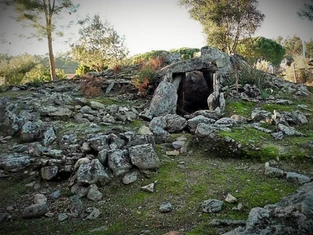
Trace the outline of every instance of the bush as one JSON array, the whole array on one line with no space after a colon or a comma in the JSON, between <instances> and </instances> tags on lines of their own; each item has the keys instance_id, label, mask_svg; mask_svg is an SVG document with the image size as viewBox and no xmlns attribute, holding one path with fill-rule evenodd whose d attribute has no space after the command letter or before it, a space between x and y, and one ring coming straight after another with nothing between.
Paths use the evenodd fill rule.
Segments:
<instances>
[{"instance_id":1,"label":"bush","mask_svg":"<svg viewBox=\"0 0 313 235\"><path fill-rule=\"evenodd\" d=\"M182 61L183 60L185 60L194 58L194 54L200 51L200 49L196 48L189 48L183 47L185 48L174 49L170 50L171 53L175 53L176 52L180 53Z\"/></svg>"},{"instance_id":2,"label":"bush","mask_svg":"<svg viewBox=\"0 0 313 235\"><path fill-rule=\"evenodd\" d=\"M145 63L151 60L151 59L162 58L163 58L163 61L165 57L166 58L169 54L169 52L168 51L160 50L152 50L154 51L143 53L144 54L135 55L132 59L132 63L135 64L140 64L140 65Z\"/></svg>"},{"instance_id":3,"label":"bush","mask_svg":"<svg viewBox=\"0 0 313 235\"><path fill-rule=\"evenodd\" d=\"M86 78L85 80L81 82L80 86L80 90L82 93L84 97L89 98L100 96L101 96L104 94L102 88L102 83L100 78L94 78L90 79Z\"/></svg>"},{"instance_id":4,"label":"bush","mask_svg":"<svg viewBox=\"0 0 313 235\"><path fill-rule=\"evenodd\" d=\"M285 79L292 82L300 83L304 83L309 82L309 83L313 82L313 75L312 70L309 65L309 61L311 60L302 56L295 56L293 59L293 63L289 66L286 69L286 74ZM295 66L295 71L294 69Z\"/></svg>"},{"instance_id":5,"label":"bush","mask_svg":"<svg viewBox=\"0 0 313 235\"><path fill-rule=\"evenodd\" d=\"M266 75L263 71L255 69L248 67L243 67L241 71L239 73L239 83L243 85L248 84L252 85L256 85L259 89L262 89L267 88Z\"/></svg>"},{"instance_id":6,"label":"bush","mask_svg":"<svg viewBox=\"0 0 313 235\"><path fill-rule=\"evenodd\" d=\"M22 80L22 83L38 83L51 81L50 69L48 66L44 66L41 64L39 64L30 71L27 73L25 75ZM63 79L67 78L66 74L65 74L64 70L58 69L56 69L56 75L58 79Z\"/></svg>"},{"instance_id":7,"label":"bush","mask_svg":"<svg viewBox=\"0 0 313 235\"><path fill-rule=\"evenodd\" d=\"M79 76L83 76L87 74L87 73L92 71L93 70L89 67L85 65L81 64L80 64L78 68L76 69L75 74Z\"/></svg>"},{"instance_id":8,"label":"bush","mask_svg":"<svg viewBox=\"0 0 313 235\"><path fill-rule=\"evenodd\" d=\"M164 65L164 61L162 57L159 57L155 58L150 58L148 62L142 65L137 75L133 80L132 78L132 82L138 90L138 94L141 96L145 96L150 83L152 83L156 75L156 71L160 69Z\"/></svg>"}]
</instances>

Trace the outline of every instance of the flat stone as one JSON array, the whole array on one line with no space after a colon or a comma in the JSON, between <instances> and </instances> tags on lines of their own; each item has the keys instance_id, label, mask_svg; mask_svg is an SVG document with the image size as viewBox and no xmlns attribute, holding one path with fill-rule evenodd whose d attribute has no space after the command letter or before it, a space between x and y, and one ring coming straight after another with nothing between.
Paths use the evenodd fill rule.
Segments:
<instances>
[{"instance_id":1,"label":"flat stone","mask_svg":"<svg viewBox=\"0 0 313 235\"><path fill-rule=\"evenodd\" d=\"M286 177L287 180L290 181L298 183L303 184L307 183L311 181L311 179L307 176L293 172L287 172Z\"/></svg>"},{"instance_id":2,"label":"flat stone","mask_svg":"<svg viewBox=\"0 0 313 235\"><path fill-rule=\"evenodd\" d=\"M131 171L133 172L129 172L124 175L122 182L127 185L132 183L136 181L137 179L138 172L136 171Z\"/></svg>"},{"instance_id":3,"label":"flat stone","mask_svg":"<svg viewBox=\"0 0 313 235\"><path fill-rule=\"evenodd\" d=\"M237 202L237 198L232 195L228 193L225 199L225 201L229 203L233 203Z\"/></svg>"},{"instance_id":4,"label":"flat stone","mask_svg":"<svg viewBox=\"0 0 313 235\"><path fill-rule=\"evenodd\" d=\"M42 178L46 180L50 180L54 178L57 174L59 170L59 167L57 166L45 166L47 167L42 167L41 170L41 174Z\"/></svg>"},{"instance_id":5,"label":"flat stone","mask_svg":"<svg viewBox=\"0 0 313 235\"><path fill-rule=\"evenodd\" d=\"M141 187L142 190L148 192L153 193L155 190L155 182L153 183L151 183L145 186Z\"/></svg>"},{"instance_id":6,"label":"flat stone","mask_svg":"<svg viewBox=\"0 0 313 235\"><path fill-rule=\"evenodd\" d=\"M27 219L34 218L38 218L45 215L46 212L47 214L48 209L46 204L34 204L25 208L22 214L22 217Z\"/></svg>"},{"instance_id":7,"label":"flat stone","mask_svg":"<svg viewBox=\"0 0 313 235\"><path fill-rule=\"evenodd\" d=\"M36 194L34 199L34 203L37 204L46 204L47 202L47 197L45 195L41 194Z\"/></svg>"},{"instance_id":8,"label":"flat stone","mask_svg":"<svg viewBox=\"0 0 313 235\"><path fill-rule=\"evenodd\" d=\"M169 202L164 202L160 205L159 210L161 213L166 213L172 211L172 204Z\"/></svg>"},{"instance_id":9,"label":"flat stone","mask_svg":"<svg viewBox=\"0 0 313 235\"><path fill-rule=\"evenodd\" d=\"M204 201L201 205L201 210L206 213L213 213L218 212L222 209L223 201L222 201L215 199L211 199Z\"/></svg>"}]
</instances>

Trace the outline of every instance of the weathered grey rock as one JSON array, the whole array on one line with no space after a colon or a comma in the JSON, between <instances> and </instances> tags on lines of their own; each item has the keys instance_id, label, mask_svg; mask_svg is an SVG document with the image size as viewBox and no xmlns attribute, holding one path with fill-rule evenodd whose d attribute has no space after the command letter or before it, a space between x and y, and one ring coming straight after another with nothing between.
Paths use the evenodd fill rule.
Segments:
<instances>
[{"instance_id":1,"label":"weathered grey rock","mask_svg":"<svg viewBox=\"0 0 313 235\"><path fill-rule=\"evenodd\" d=\"M233 203L237 202L237 198L232 195L228 193L225 199L225 201L229 203Z\"/></svg>"},{"instance_id":2,"label":"weathered grey rock","mask_svg":"<svg viewBox=\"0 0 313 235\"><path fill-rule=\"evenodd\" d=\"M78 196L79 198L87 196L89 189L88 187L82 186L78 184L74 184L71 188L71 193L72 193Z\"/></svg>"},{"instance_id":3,"label":"weathered grey rock","mask_svg":"<svg viewBox=\"0 0 313 235\"><path fill-rule=\"evenodd\" d=\"M88 114L92 113L92 110L90 106L86 105L80 108L80 112L84 114Z\"/></svg>"},{"instance_id":4,"label":"weathered grey rock","mask_svg":"<svg viewBox=\"0 0 313 235\"><path fill-rule=\"evenodd\" d=\"M225 53L214 47L210 47L206 46L208 47L202 47L201 50L201 56L208 60L212 61L218 67L221 72L225 73L229 72L232 68L232 65L230 60L230 56Z\"/></svg>"},{"instance_id":5,"label":"weathered grey rock","mask_svg":"<svg viewBox=\"0 0 313 235\"><path fill-rule=\"evenodd\" d=\"M107 108L105 106L105 105L99 102L95 101L90 101L90 106L91 108L99 110Z\"/></svg>"},{"instance_id":6,"label":"weathered grey rock","mask_svg":"<svg viewBox=\"0 0 313 235\"><path fill-rule=\"evenodd\" d=\"M192 129L190 130L195 130L197 127L199 123L209 124L213 124L216 120L211 118L208 118L202 115L199 115L195 117L188 120L187 122L188 126Z\"/></svg>"},{"instance_id":7,"label":"weathered grey rock","mask_svg":"<svg viewBox=\"0 0 313 235\"><path fill-rule=\"evenodd\" d=\"M72 117L73 113L70 109L62 107L48 106L44 106L39 110L41 115L44 116L49 116L57 118L61 118L61 119L65 118L69 118Z\"/></svg>"},{"instance_id":8,"label":"weathered grey rock","mask_svg":"<svg viewBox=\"0 0 313 235\"><path fill-rule=\"evenodd\" d=\"M60 221L60 222L65 220L68 219L69 216L65 213L61 213L59 214L58 215L58 221Z\"/></svg>"},{"instance_id":9,"label":"weathered grey rock","mask_svg":"<svg viewBox=\"0 0 313 235\"><path fill-rule=\"evenodd\" d=\"M155 135L160 136L164 135L168 135L168 133L165 129L167 125L164 117L154 117L149 124L149 127L150 129Z\"/></svg>"},{"instance_id":10,"label":"weathered grey rock","mask_svg":"<svg viewBox=\"0 0 313 235\"><path fill-rule=\"evenodd\" d=\"M94 184L98 183L103 185L109 181L109 177L105 170L103 166L98 159L92 159L90 163L81 164L78 169L76 173L77 177L77 183L83 185Z\"/></svg>"},{"instance_id":11,"label":"weathered grey rock","mask_svg":"<svg viewBox=\"0 0 313 235\"><path fill-rule=\"evenodd\" d=\"M279 202L272 205L268 205L263 208L258 207L254 208L250 211L246 226L237 228L234 230L224 234L225 235L232 235L273 234L293 234L302 235L313 234L313 195L313 182L305 184L296 191L296 192L285 197Z\"/></svg>"},{"instance_id":12,"label":"weathered grey rock","mask_svg":"<svg viewBox=\"0 0 313 235\"><path fill-rule=\"evenodd\" d=\"M164 116L164 117L166 121L166 130L171 133L174 132L179 131L185 128L187 124L187 123L186 119L176 114L168 114Z\"/></svg>"},{"instance_id":13,"label":"weathered grey rock","mask_svg":"<svg viewBox=\"0 0 313 235\"><path fill-rule=\"evenodd\" d=\"M172 211L172 204L169 202L164 202L160 205L159 210L161 213L167 213L171 211Z\"/></svg>"},{"instance_id":14,"label":"weathered grey rock","mask_svg":"<svg viewBox=\"0 0 313 235\"><path fill-rule=\"evenodd\" d=\"M222 209L223 201L222 201L215 199L211 199L204 201L201 205L201 207L200 205L202 211L206 213L213 213L218 212Z\"/></svg>"},{"instance_id":15,"label":"weathered grey rock","mask_svg":"<svg viewBox=\"0 0 313 235\"><path fill-rule=\"evenodd\" d=\"M127 185L132 183L136 181L137 180L138 172L136 171L131 171L133 172L129 172L125 174L122 180L123 184L126 184Z\"/></svg>"},{"instance_id":16,"label":"weathered grey rock","mask_svg":"<svg viewBox=\"0 0 313 235\"><path fill-rule=\"evenodd\" d=\"M219 98L219 105L221 112L224 112L226 107L226 101L224 95L224 93L220 93Z\"/></svg>"},{"instance_id":17,"label":"weathered grey rock","mask_svg":"<svg viewBox=\"0 0 313 235\"><path fill-rule=\"evenodd\" d=\"M46 166L41 168L41 174L42 178L46 180L50 180L52 179L58 174L59 168L58 166Z\"/></svg>"},{"instance_id":18,"label":"weathered grey rock","mask_svg":"<svg viewBox=\"0 0 313 235\"><path fill-rule=\"evenodd\" d=\"M128 156L127 157L127 152L126 152L122 150L116 150L112 152L109 152L108 159L108 165L109 167L113 172L115 176L119 176L128 172L129 172L132 167L131 163L130 165L130 160Z\"/></svg>"},{"instance_id":19,"label":"weathered grey rock","mask_svg":"<svg viewBox=\"0 0 313 235\"><path fill-rule=\"evenodd\" d=\"M61 197L61 190L57 190L53 192L48 196L54 199L57 199Z\"/></svg>"},{"instance_id":20,"label":"weathered grey rock","mask_svg":"<svg viewBox=\"0 0 313 235\"><path fill-rule=\"evenodd\" d=\"M97 158L101 163L102 165L106 165L107 160L108 156L108 150L106 149L102 149L102 150L98 152Z\"/></svg>"},{"instance_id":21,"label":"weathered grey rock","mask_svg":"<svg viewBox=\"0 0 313 235\"><path fill-rule=\"evenodd\" d=\"M284 178L286 173L282 170L281 169L269 166L269 165L267 162L265 165L265 175L270 176L268 177L280 178Z\"/></svg>"},{"instance_id":22,"label":"weathered grey rock","mask_svg":"<svg viewBox=\"0 0 313 235\"><path fill-rule=\"evenodd\" d=\"M252 86L249 84L245 84L244 87L244 93L249 97L255 98L256 97L260 95L261 93L259 89L254 85Z\"/></svg>"},{"instance_id":23,"label":"weathered grey rock","mask_svg":"<svg viewBox=\"0 0 313 235\"><path fill-rule=\"evenodd\" d=\"M142 190L148 192L153 193L155 190L156 182L152 182L154 183L151 183L147 185L141 187Z\"/></svg>"},{"instance_id":24,"label":"weathered grey rock","mask_svg":"<svg viewBox=\"0 0 313 235\"><path fill-rule=\"evenodd\" d=\"M4 213L0 213L0 222L6 221L10 218L10 214L6 212L2 212Z\"/></svg>"},{"instance_id":25,"label":"weathered grey rock","mask_svg":"<svg viewBox=\"0 0 313 235\"><path fill-rule=\"evenodd\" d=\"M46 204L47 202L47 197L43 194L36 194L34 199L34 203L37 204Z\"/></svg>"},{"instance_id":26,"label":"weathered grey rock","mask_svg":"<svg viewBox=\"0 0 313 235\"><path fill-rule=\"evenodd\" d=\"M145 126L141 126L138 131L138 134L143 135L153 135L153 134L149 128L150 127Z\"/></svg>"},{"instance_id":27,"label":"weathered grey rock","mask_svg":"<svg viewBox=\"0 0 313 235\"><path fill-rule=\"evenodd\" d=\"M48 146L52 144L56 139L57 137L53 128L54 127L50 127L44 132L43 137L43 144L44 146Z\"/></svg>"},{"instance_id":28,"label":"weathered grey rock","mask_svg":"<svg viewBox=\"0 0 313 235\"><path fill-rule=\"evenodd\" d=\"M303 184L310 182L311 180L308 176L300 174L293 172L287 172L286 177L287 180L290 181L298 183Z\"/></svg>"},{"instance_id":29,"label":"weathered grey rock","mask_svg":"<svg viewBox=\"0 0 313 235\"><path fill-rule=\"evenodd\" d=\"M208 118L212 119L217 120L219 119L219 115L216 112L208 110L199 110L195 112L189 115L187 115L183 116L187 119L191 119L201 115L207 118Z\"/></svg>"},{"instance_id":30,"label":"weathered grey rock","mask_svg":"<svg viewBox=\"0 0 313 235\"><path fill-rule=\"evenodd\" d=\"M98 189L98 188L95 184L91 184L93 185L90 185L89 190L87 196L88 199L92 201L98 201L102 199L103 195Z\"/></svg>"},{"instance_id":31,"label":"weathered grey rock","mask_svg":"<svg viewBox=\"0 0 313 235\"><path fill-rule=\"evenodd\" d=\"M45 215L46 212L47 214L48 208L46 204L34 204L25 208L22 214L22 217L26 219L37 218L41 217Z\"/></svg>"},{"instance_id":32,"label":"weathered grey rock","mask_svg":"<svg viewBox=\"0 0 313 235\"><path fill-rule=\"evenodd\" d=\"M28 155L20 154L3 154L1 155L0 156L0 168L1 168L8 171L16 171L21 170L27 167L31 164L31 160L29 156Z\"/></svg>"},{"instance_id":33,"label":"weathered grey rock","mask_svg":"<svg viewBox=\"0 0 313 235\"><path fill-rule=\"evenodd\" d=\"M174 149L180 149L185 146L186 146L186 142L181 140L177 140L173 142L172 141L172 145Z\"/></svg>"},{"instance_id":34,"label":"weathered grey rock","mask_svg":"<svg viewBox=\"0 0 313 235\"><path fill-rule=\"evenodd\" d=\"M94 207L90 207L92 208L87 208L86 211L88 213L90 214L85 218L89 220L94 220L98 218L101 214L100 210Z\"/></svg>"},{"instance_id":35,"label":"weathered grey rock","mask_svg":"<svg viewBox=\"0 0 313 235\"><path fill-rule=\"evenodd\" d=\"M281 131L278 132L272 133L271 134L271 135L274 139L279 140L283 139L284 135L285 134Z\"/></svg>"},{"instance_id":36,"label":"weathered grey rock","mask_svg":"<svg viewBox=\"0 0 313 235\"><path fill-rule=\"evenodd\" d=\"M214 111L219 105L219 98L218 93L217 95L214 91L213 93L211 93L207 99L207 104L210 111Z\"/></svg>"},{"instance_id":37,"label":"weathered grey rock","mask_svg":"<svg viewBox=\"0 0 313 235\"><path fill-rule=\"evenodd\" d=\"M308 121L306 117L303 113L298 110L291 112L291 116L295 123L296 124L304 124L308 123Z\"/></svg>"},{"instance_id":38,"label":"weathered grey rock","mask_svg":"<svg viewBox=\"0 0 313 235\"><path fill-rule=\"evenodd\" d=\"M201 136L207 136L211 134L216 131L216 128L211 125L203 123L199 123L195 131L195 134Z\"/></svg>"},{"instance_id":39,"label":"weathered grey rock","mask_svg":"<svg viewBox=\"0 0 313 235\"><path fill-rule=\"evenodd\" d=\"M155 91L154 95L151 101L149 110L151 115L154 117L162 116L168 114L172 114L176 112L177 97L177 90L175 86L171 83L163 81L158 86Z\"/></svg>"},{"instance_id":40,"label":"weathered grey rock","mask_svg":"<svg viewBox=\"0 0 313 235\"><path fill-rule=\"evenodd\" d=\"M76 218L78 217L82 217L84 214L84 207L82 202L78 196L74 195L69 198L70 203L68 207L69 213L69 215Z\"/></svg>"},{"instance_id":41,"label":"weathered grey rock","mask_svg":"<svg viewBox=\"0 0 313 235\"><path fill-rule=\"evenodd\" d=\"M234 119L237 123L242 124L248 123L246 122L249 120L246 120L248 119L240 115L234 114L230 117L230 118Z\"/></svg>"},{"instance_id":42,"label":"weathered grey rock","mask_svg":"<svg viewBox=\"0 0 313 235\"><path fill-rule=\"evenodd\" d=\"M89 144L90 142L90 147L96 151L101 151L103 149L107 149L109 148L108 139L109 141L109 136L103 133L98 133L100 134L92 135L92 137L88 139Z\"/></svg>"},{"instance_id":43,"label":"weathered grey rock","mask_svg":"<svg viewBox=\"0 0 313 235\"><path fill-rule=\"evenodd\" d=\"M289 127L282 124L280 124L279 123L278 128L284 135L291 136L303 136L305 135L300 132L296 131L294 127Z\"/></svg>"},{"instance_id":44,"label":"weathered grey rock","mask_svg":"<svg viewBox=\"0 0 313 235\"><path fill-rule=\"evenodd\" d=\"M145 145L140 145L134 146L129 148L129 156L132 163L134 165L140 169L140 170L153 169L158 168L161 164L156 152L155 151L152 145L153 144L143 144Z\"/></svg>"},{"instance_id":45,"label":"weathered grey rock","mask_svg":"<svg viewBox=\"0 0 313 235\"><path fill-rule=\"evenodd\" d=\"M21 141L26 142L33 142L38 140L42 138L44 129L44 123L40 120L39 120L35 122L27 121L22 127L22 129L20 135Z\"/></svg>"},{"instance_id":46,"label":"weathered grey rock","mask_svg":"<svg viewBox=\"0 0 313 235\"><path fill-rule=\"evenodd\" d=\"M211 226L219 227L232 226L244 226L246 225L246 221L242 220L236 220L220 219L213 219L210 223Z\"/></svg>"},{"instance_id":47,"label":"weathered grey rock","mask_svg":"<svg viewBox=\"0 0 313 235\"><path fill-rule=\"evenodd\" d=\"M264 110L256 109L252 111L251 116L252 120L257 122L260 121L265 121L269 122L272 118L272 113L268 111Z\"/></svg>"},{"instance_id":48,"label":"weathered grey rock","mask_svg":"<svg viewBox=\"0 0 313 235\"><path fill-rule=\"evenodd\" d=\"M253 126L252 127L256 129L265 133L272 133L273 131L269 129L264 128L260 126L260 123L255 123L251 125Z\"/></svg>"},{"instance_id":49,"label":"weathered grey rock","mask_svg":"<svg viewBox=\"0 0 313 235\"><path fill-rule=\"evenodd\" d=\"M236 125L236 121L234 119L225 117L223 118L222 118L218 120L214 123L214 125L218 125L227 127L231 127L235 125Z\"/></svg>"}]
</instances>

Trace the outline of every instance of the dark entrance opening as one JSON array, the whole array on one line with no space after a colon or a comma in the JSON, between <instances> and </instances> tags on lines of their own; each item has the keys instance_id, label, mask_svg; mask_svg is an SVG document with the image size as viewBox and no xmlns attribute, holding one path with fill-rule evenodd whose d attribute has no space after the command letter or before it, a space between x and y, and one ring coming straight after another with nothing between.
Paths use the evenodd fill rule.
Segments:
<instances>
[{"instance_id":1,"label":"dark entrance opening","mask_svg":"<svg viewBox=\"0 0 313 235\"><path fill-rule=\"evenodd\" d=\"M214 80L213 71L203 70L205 71L193 71L185 73L179 73L173 74L173 78L180 79L178 90L178 94L177 113L181 115L189 114L194 112L198 110L203 110L208 109L207 99L212 92L213 94L214 88Z\"/></svg>"}]
</instances>

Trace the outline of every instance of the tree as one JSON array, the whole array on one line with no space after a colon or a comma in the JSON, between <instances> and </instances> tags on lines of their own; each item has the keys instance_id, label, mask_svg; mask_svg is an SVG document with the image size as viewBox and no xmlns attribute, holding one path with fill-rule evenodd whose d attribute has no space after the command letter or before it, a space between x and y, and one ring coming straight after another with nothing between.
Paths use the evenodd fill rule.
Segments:
<instances>
[{"instance_id":1,"label":"tree","mask_svg":"<svg viewBox=\"0 0 313 235\"><path fill-rule=\"evenodd\" d=\"M257 59L264 59L271 62L275 65L281 64L280 63L282 59L285 54L285 49L279 44L273 40L262 37L257 37L255 38L249 38L241 40L237 51L242 55L247 58L249 62L253 62Z\"/></svg>"},{"instance_id":2,"label":"tree","mask_svg":"<svg viewBox=\"0 0 313 235\"><path fill-rule=\"evenodd\" d=\"M203 27L203 30L207 37L207 45L214 46L228 53L235 53L239 40L243 38L249 37L260 27L265 15L257 10L258 0L236 0L232 1L226 0L180 0L181 5L185 5L189 10L191 17L200 22Z\"/></svg>"},{"instance_id":3,"label":"tree","mask_svg":"<svg viewBox=\"0 0 313 235\"><path fill-rule=\"evenodd\" d=\"M291 38L288 38L283 41L282 40L282 44L286 51L286 56L291 57L295 56L296 55L302 55L302 53L303 47L301 38L295 35Z\"/></svg>"},{"instance_id":4,"label":"tree","mask_svg":"<svg viewBox=\"0 0 313 235\"><path fill-rule=\"evenodd\" d=\"M10 58L9 60L3 59L0 62L0 77L4 77L4 82L5 84L14 85L12 84L17 85L21 83L26 73L27 73L32 70L35 66L39 64L39 62L34 56L27 54L23 54L25 55L21 55L14 57Z\"/></svg>"},{"instance_id":5,"label":"tree","mask_svg":"<svg viewBox=\"0 0 313 235\"><path fill-rule=\"evenodd\" d=\"M28 22L27 27L31 27L36 29L36 33L32 35L38 39L46 38L48 43L49 60L51 79L56 80L57 78L55 68L55 63L53 51L53 34L56 30L56 26L55 17L60 15L63 11L67 11L70 13L75 12L78 6L74 6L71 0L27 0L29 1L21 0L4 0L2 1L5 5L14 7L15 11L18 15L14 18L18 21Z\"/></svg>"},{"instance_id":6,"label":"tree","mask_svg":"<svg viewBox=\"0 0 313 235\"><path fill-rule=\"evenodd\" d=\"M119 36L112 26L108 21L102 22L99 15L97 14L92 17L88 15L84 20L78 23L83 27L79 31L80 36L77 42L71 45L73 58L75 60L79 63L94 69L99 72L103 70L106 67L112 65L118 61L126 57L128 53L128 49L124 45L124 37Z\"/></svg>"},{"instance_id":7,"label":"tree","mask_svg":"<svg viewBox=\"0 0 313 235\"><path fill-rule=\"evenodd\" d=\"M313 21L313 0L311 0L311 4L309 4L305 3L303 9L300 10L300 12L298 12L298 16L303 19L307 19L311 21Z\"/></svg>"}]
</instances>

